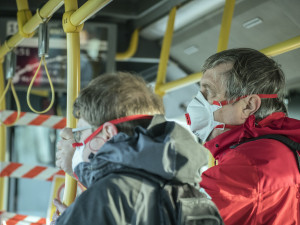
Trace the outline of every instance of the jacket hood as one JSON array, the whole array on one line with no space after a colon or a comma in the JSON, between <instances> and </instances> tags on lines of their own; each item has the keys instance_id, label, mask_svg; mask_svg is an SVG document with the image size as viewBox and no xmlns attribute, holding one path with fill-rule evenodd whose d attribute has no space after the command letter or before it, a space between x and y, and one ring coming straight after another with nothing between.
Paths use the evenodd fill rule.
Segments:
<instances>
[{"instance_id":1,"label":"jacket hood","mask_svg":"<svg viewBox=\"0 0 300 225\"><path fill-rule=\"evenodd\" d=\"M226 151L231 146L243 142L247 139L269 134L278 134L283 135L288 137L294 141L300 143L300 121L298 120L287 117L283 112L275 112L262 120L256 124L254 115L250 116L242 126L235 128L224 133L207 142L203 145L208 148L216 160L218 158L220 153Z\"/></svg>"},{"instance_id":2,"label":"jacket hood","mask_svg":"<svg viewBox=\"0 0 300 225\"><path fill-rule=\"evenodd\" d=\"M156 175L164 179L178 181L184 183L191 183L195 182L195 178L199 176L200 168L207 164L207 157L203 146L197 142L192 134L184 128L174 122L166 122L161 114L154 117L150 125L147 129L140 127L136 127L134 135L130 136L124 133L120 133L115 136L105 144L101 148L89 163L80 163L75 169L75 173L84 186L89 186L96 180L112 172L127 169L142 171Z\"/></svg>"}]
</instances>

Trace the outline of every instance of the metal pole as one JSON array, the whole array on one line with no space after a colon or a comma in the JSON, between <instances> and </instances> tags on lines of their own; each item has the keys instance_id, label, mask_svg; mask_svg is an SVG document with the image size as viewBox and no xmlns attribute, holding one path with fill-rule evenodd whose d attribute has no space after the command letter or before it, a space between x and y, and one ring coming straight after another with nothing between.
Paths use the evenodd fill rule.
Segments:
<instances>
[{"instance_id":1,"label":"metal pole","mask_svg":"<svg viewBox=\"0 0 300 225\"><path fill-rule=\"evenodd\" d=\"M300 48L300 36L299 36L292 38L274 45L271 46L263 49L259 51L261 52L270 57L271 57L287 52L295 49Z\"/></svg>"},{"instance_id":2,"label":"metal pole","mask_svg":"<svg viewBox=\"0 0 300 225\"><path fill-rule=\"evenodd\" d=\"M287 40L273 45L268 47L261 50L259 51L270 57L272 57L300 48L300 36L298 36ZM168 92L184 87L193 83L199 82L202 75L201 73L196 73L187 76L181 79L173 81L163 84L159 86L159 91L166 92Z\"/></svg>"},{"instance_id":3,"label":"metal pole","mask_svg":"<svg viewBox=\"0 0 300 225\"><path fill-rule=\"evenodd\" d=\"M124 60L132 57L136 52L138 44L139 38L139 31L137 28L133 33L131 37L130 43L128 48L125 52L119 53L117 53L115 59L118 60Z\"/></svg>"},{"instance_id":4,"label":"metal pole","mask_svg":"<svg viewBox=\"0 0 300 225\"><path fill-rule=\"evenodd\" d=\"M172 42L173 32L176 13L176 7L174 7L170 12L166 31L164 37L160 56L160 60L158 70L156 83L155 88L155 92L162 97L165 93L161 91L160 90L160 86L164 84L166 79L167 68L169 57L170 50Z\"/></svg>"},{"instance_id":5,"label":"metal pole","mask_svg":"<svg viewBox=\"0 0 300 225\"><path fill-rule=\"evenodd\" d=\"M219 52L227 49L229 40L231 24L234 11L235 4L235 0L226 0L222 20L220 32L218 45L217 52ZM211 153L209 151L208 167L211 167L215 165L215 160Z\"/></svg>"},{"instance_id":6,"label":"metal pole","mask_svg":"<svg viewBox=\"0 0 300 225\"><path fill-rule=\"evenodd\" d=\"M4 162L5 161L6 149L6 127L2 124L0 124L0 162ZM7 178L0 178L0 211L3 210L5 210L6 206L6 200L5 195L6 189L5 191L6 183ZM4 83L3 64L3 58L0 58L0 96L4 91ZM3 110L5 110L6 106L5 105L5 97L0 104L0 111Z\"/></svg>"},{"instance_id":7,"label":"metal pole","mask_svg":"<svg viewBox=\"0 0 300 225\"><path fill-rule=\"evenodd\" d=\"M89 0L84 4L79 8L79 9L74 12L70 18L71 24L75 25L73 26L78 26L82 24L93 15L96 13L112 1L113 0Z\"/></svg>"},{"instance_id":8,"label":"metal pole","mask_svg":"<svg viewBox=\"0 0 300 225\"><path fill-rule=\"evenodd\" d=\"M231 25L233 15L235 4L235 0L226 0L226 1L223 14L221 27L220 32L218 45L217 52L219 52L227 49L228 45L229 38Z\"/></svg>"},{"instance_id":9,"label":"metal pole","mask_svg":"<svg viewBox=\"0 0 300 225\"><path fill-rule=\"evenodd\" d=\"M43 22L43 19L47 19L48 18L56 11L61 7L64 2L63 0L49 0L35 15L31 17L23 27L23 32L27 34L29 34L35 31L39 25L39 24ZM19 45L25 38L18 32L15 34L0 47L0 58L4 57L11 49ZM17 3L19 8L23 9L28 6L28 2L26 5L26 1L20 0L18 0Z\"/></svg>"},{"instance_id":10,"label":"metal pole","mask_svg":"<svg viewBox=\"0 0 300 225\"><path fill-rule=\"evenodd\" d=\"M67 121L67 127L74 128L76 127L76 120L72 113L73 105L74 101L78 95L79 91L79 86L78 82L80 79L80 42L79 31L71 32L64 27L66 33L67 43L67 111L66 115ZM77 186L77 181L67 174L66 173L65 180L65 189L63 197L63 201L66 205L70 205L74 200L76 196ZM78 5L77 0L65 0L65 12L67 13L78 9Z\"/></svg>"}]
</instances>

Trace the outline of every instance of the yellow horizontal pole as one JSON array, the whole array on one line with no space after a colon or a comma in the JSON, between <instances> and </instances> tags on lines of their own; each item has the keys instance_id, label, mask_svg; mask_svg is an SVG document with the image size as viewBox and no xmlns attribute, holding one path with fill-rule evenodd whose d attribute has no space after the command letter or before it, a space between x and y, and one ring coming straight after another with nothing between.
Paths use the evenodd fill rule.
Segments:
<instances>
[{"instance_id":1,"label":"yellow horizontal pole","mask_svg":"<svg viewBox=\"0 0 300 225\"><path fill-rule=\"evenodd\" d=\"M300 48L300 36L295 37L274 45L268 47L261 50L259 51L270 57L273 57L287 52L295 49ZM196 73L187 76L178 80L172 81L159 86L159 90L163 92L168 92L184 87L193 83L199 82L199 80L202 76L201 73Z\"/></svg>"},{"instance_id":2,"label":"yellow horizontal pole","mask_svg":"<svg viewBox=\"0 0 300 225\"><path fill-rule=\"evenodd\" d=\"M295 49L300 48L300 36L298 36L293 38L292 38L274 45L271 46L263 49L259 51L270 57L272 57Z\"/></svg>"},{"instance_id":3,"label":"yellow horizontal pole","mask_svg":"<svg viewBox=\"0 0 300 225\"><path fill-rule=\"evenodd\" d=\"M162 47L160 55L160 61L159 63L157 76L155 89L155 93L161 96L163 96L165 92L161 92L160 87L161 85L165 83L166 78L167 68L172 40L174 27L176 12L176 7L172 8L169 14L169 16L166 31L163 40Z\"/></svg>"},{"instance_id":4,"label":"yellow horizontal pole","mask_svg":"<svg viewBox=\"0 0 300 225\"><path fill-rule=\"evenodd\" d=\"M6 129L4 125L2 123L0 126L0 162L4 162L5 161L6 147ZM5 209L5 187L6 187L4 178L0 178L0 211ZM3 64L3 58L0 58L0 97L4 91L4 83ZM5 110L5 97L0 103L0 110Z\"/></svg>"},{"instance_id":5,"label":"yellow horizontal pole","mask_svg":"<svg viewBox=\"0 0 300 225\"><path fill-rule=\"evenodd\" d=\"M117 53L115 59L118 60L124 60L132 57L136 52L138 44L139 38L139 31L137 28L133 33L131 37L130 43L128 48L125 52L119 53Z\"/></svg>"},{"instance_id":6,"label":"yellow horizontal pole","mask_svg":"<svg viewBox=\"0 0 300 225\"><path fill-rule=\"evenodd\" d=\"M34 32L43 21L44 20L50 17L64 4L64 0L50 0L36 13L32 17L23 27L23 32L28 34Z\"/></svg>"},{"instance_id":7,"label":"yellow horizontal pole","mask_svg":"<svg viewBox=\"0 0 300 225\"><path fill-rule=\"evenodd\" d=\"M79 26L105 6L113 0L89 0L84 4L79 8L79 9L74 12L70 18L70 20L71 24L75 26Z\"/></svg>"},{"instance_id":8,"label":"yellow horizontal pole","mask_svg":"<svg viewBox=\"0 0 300 225\"><path fill-rule=\"evenodd\" d=\"M223 12L221 27L219 37L217 52L219 52L227 49L230 33L231 24L234 11L235 4L235 0L226 0L225 6L224 9L224 14Z\"/></svg>"},{"instance_id":9,"label":"yellow horizontal pole","mask_svg":"<svg viewBox=\"0 0 300 225\"><path fill-rule=\"evenodd\" d=\"M164 92L168 92L173 91L175 90L191 84L199 82L202 76L202 75L201 71L200 73L195 73L187 76L183 78L166 83L159 86L159 91Z\"/></svg>"},{"instance_id":10,"label":"yellow horizontal pole","mask_svg":"<svg viewBox=\"0 0 300 225\"><path fill-rule=\"evenodd\" d=\"M23 32L29 34L36 30L39 24L43 22L43 18L44 19L48 18L63 5L64 1L65 0L49 0L39 11L39 13L37 13L30 19L27 22L23 27ZM7 40L5 44L0 47L0 58L4 57L11 49L19 45L24 39L24 37L19 34L19 32L16 33L16 34L12 36L9 40ZM21 3L20 3L20 7L24 7L28 6L28 5ZM22 2L22 0L18 1Z\"/></svg>"},{"instance_id":11,"label":"yellow horizontal pole","mask_svg":"<svg viewBox=\"0 0 300 225\"><path fill-rule=\"evenodd\" d=\"M0 58L4 58L7 53L12 50L15 46L19 45L24 38L25 37L23 37L18 33L16 33L16 34L12 36L9 40L5 41L3 45L0 48Z\"/></svg>"}]
</instances>

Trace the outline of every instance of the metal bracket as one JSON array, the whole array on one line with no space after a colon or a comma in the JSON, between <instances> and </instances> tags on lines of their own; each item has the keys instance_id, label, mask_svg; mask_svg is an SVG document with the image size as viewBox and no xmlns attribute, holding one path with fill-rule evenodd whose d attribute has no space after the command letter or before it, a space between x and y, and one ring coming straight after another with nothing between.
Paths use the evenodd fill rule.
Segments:
<instances>
[{"instance_id":1,"label":"metal bracket","mask_svg":"<svg viewBox=\"0 0 300 225\"><path fill-rule=\"evenodd\" d=\"M16 55L14 51L10 51L6 56L6 78L7 80L13 77L15 73L16 67Z\"/></svg>"},{"instance_id":2,"label":"metal bracket","mask_svg":"<svg viewBox=\"0 0 300 225\"><path fill-rule=\"evenodd\" d=\"M63 16L62 22L63 24L63 28L65 33L77 33L81 31L83 27L84 24L78 25L80 26L75 26L71 23L70 19L71 15L76 11L67 11L69 12L65 12Z\"/></svg>"},{"instance_id":3,"label":"metal bracket","mask_svg":"<svg viewBox=\"0 0 300 225\"><path fill-rule=\"evenodd\" d=\"M49 34L48 23L46 22L39 24L39 29L38 46L38 53L39 57L46 56L44 57L48 57L49 45Z\"/></svg>"}]
</instances>

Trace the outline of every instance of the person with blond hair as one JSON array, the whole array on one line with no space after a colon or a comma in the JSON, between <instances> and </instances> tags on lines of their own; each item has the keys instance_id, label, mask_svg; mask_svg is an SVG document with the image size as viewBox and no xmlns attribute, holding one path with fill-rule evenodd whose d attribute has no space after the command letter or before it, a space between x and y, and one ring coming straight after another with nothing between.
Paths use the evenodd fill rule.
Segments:
<instances>
[{"instance_id":1,"label":"person with blond hair","mask_svg":"<svg viewBox=\"0 0 300 225\"><path fill-rule=\"evenodd\" d=\"M61 133L62 140L58 142L57 165L71 175L73 174L87 189L68 208L59 201L55 200L58 211L63 212L59 217L57 212L54 216L52 224L61 225L87 224L112 225L128 224L151 225L164 224L168 225L181 224L186 224L192 221L201 221L205 224L218 225L223 223L216 206L192 185L196 180L200 168L206 164L206 156L202 147L186 129L173 122L164 121L162 100L156 96L141 78L127 73L120 73L102 75L92 80L88 86L82 90L74 103L73 115L78 119L76 131L66 128Z\"/></svg>"}]
</instances>

